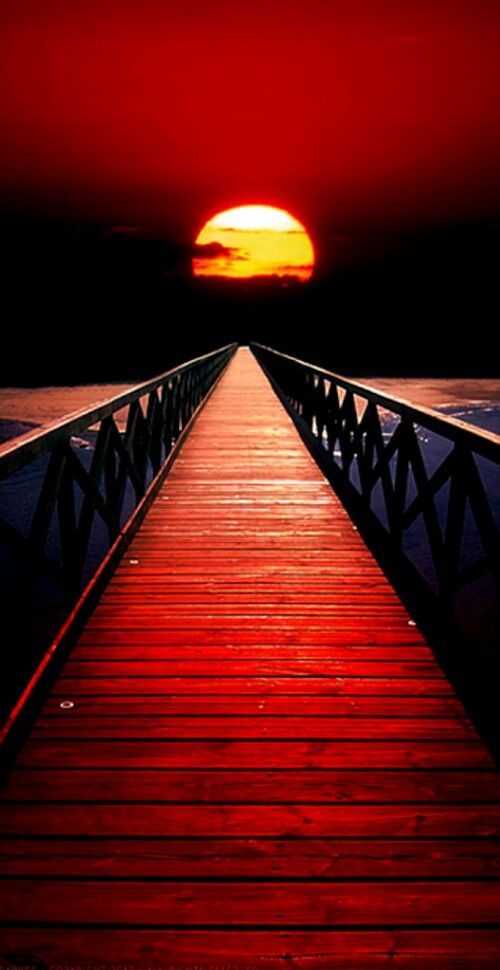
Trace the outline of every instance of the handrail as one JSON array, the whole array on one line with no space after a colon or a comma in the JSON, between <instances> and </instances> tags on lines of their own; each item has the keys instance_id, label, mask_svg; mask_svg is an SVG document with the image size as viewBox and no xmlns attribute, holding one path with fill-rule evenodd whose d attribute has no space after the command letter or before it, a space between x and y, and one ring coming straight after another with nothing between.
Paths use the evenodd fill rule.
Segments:
<instances>
[{"instance_id":1,"label":"handrail","mask_svg":"<svg viewBox=\"0 0 500 970\"><path fill-rule=\"evenodd\" d=\"M416 405L405 399L395 395L390 395L369 385L348 378L297 358L288 355L258 343L252 343L252 347L304 368L329 381L333 380L335 384L389 410L410 418L423 427L454 440L469 444L477 453L496 461L500 444L500 435L478 427L473 427L469 424L458 419L422 405Z\"/></svg>"},{"instance_id":2,"label":"handrail","mask_svg":"<svg viewBox=\"0 0 500 970\"><path fill-rule=\"evenodd\" d=\"M34 588L39 581L52 583L59 605L64 601L66 611L77 598L98 563L127 527L127 523L162 470L185 428L236 349L236 344L229 345L182 364L130 389L7 442L0 447L0 498L10 491L23 514L12 515L6 501L0 515L0 550L2 566L11 586L14 572L16 579L12 605L19 599L21 622L29 611ZM93 549L96 528L100 530L98 555ZM88 434L86 443L79 437ZM33 476L27 486L27 474Z\"/></svg>"},{"instance_id":3,"label":"handrail","mask_svg":"<svg viewBox=\"0 0 500 970\"><path fill-rule=\"evenodd\" d=\"M135 509L152 481L160 471L180 434L235 350L237 344L229 344L217 350L182 364L124 392L27 433L0 446L0 482L45 455L47 464L27 535L16 524L0 514L0 544L9 546L21 554L23 590L35 567L44 569L63 583L70 599L75 597L81 589L92 530L97 515L106 525L110 547L122 528L126 497L130 508L130 493ZM96 428L92 460L86 464L77 453L73 438ZM61 557L59 561L47 551L47 538L57 516ZM120 433L115 416L128 407L125 431Z\"/></svg>"},{"instance_id":4,"label":"handrail","mask_svg":"<svg viewBox=\"0 0 500 970\"><path fill-rule=\"evenodd\" d=\"M2 631L8 644L23 646L14 665L11 651L4 651L0 698L3 723L0 727L0 765L7 768L35 708L42 702L45 691L154 498L192 425L238 345L233 343L185 363L117 395L26 434L0 447L0 497L7 492L17 503L17 515L9 515L8 502L0 518L0 562L3 578ZM76 436L87 435L86 442Z\"/></svg>"},{"instance_id":5,"label":"handrail","mask_svg":"<svg viewBox=\"0 0 500 970\"><path fill-rule=\"evenodd\" d=\"M229 352L233 352L237 345L233 343L202 356L195 358L165 372L148 381L136 385L126 391L98 402L91 407L68 414L62 418L46 424L39 428L32 429L17 438L0 445L0 479L20 468L63 439L80 434L98 422L124 408L134 401L161 388L167 382L189 370L203 366L209 361Z\"/></svg>"},{"instance_id":6,"label":"handrail","mask_svg":"<svg viewBox=\"0 0 500 970\"><path fill-rule=\"evenodd\" d=\"M500 544L491 485L500 464L500 436L390 395L257 343L251 346L308 442L314 442L314 452L352 517L396 581L414 594L414 604L421 604L427 617L438 610L445 625L459 621L461 591L472 583L490 581L500 594ZM416 527L427 544L428 556L424 571L408 550L409 530ZM419 438L422 428L441 439L440 450L430 466ZM380 409L393 415L392 425L386 423ZM464 544L469 550L468 562L463 561Z\"/></svg>"}]
</instances>

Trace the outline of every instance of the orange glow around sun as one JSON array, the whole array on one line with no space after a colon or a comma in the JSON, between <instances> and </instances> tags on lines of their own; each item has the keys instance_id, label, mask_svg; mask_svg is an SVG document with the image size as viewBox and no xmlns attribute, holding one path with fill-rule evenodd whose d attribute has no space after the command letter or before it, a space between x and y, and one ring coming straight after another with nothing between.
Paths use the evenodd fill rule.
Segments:
<instances>
[{"instance_id":1,"label":"orange glow around sun","mask_svg":"<svg viewBox=\"0 0 500 970\"><path fill-rule=\"evenodd\" d=\"M309 280L312 276L314 261L314 252L311 240L303 225L285 210L266 205L246 205L219 212L207 222L196 238L198 253L193 260L193 269L195 276L240 278L263 277L287 277L302 281Z\"/></svg>"}]
</instances>

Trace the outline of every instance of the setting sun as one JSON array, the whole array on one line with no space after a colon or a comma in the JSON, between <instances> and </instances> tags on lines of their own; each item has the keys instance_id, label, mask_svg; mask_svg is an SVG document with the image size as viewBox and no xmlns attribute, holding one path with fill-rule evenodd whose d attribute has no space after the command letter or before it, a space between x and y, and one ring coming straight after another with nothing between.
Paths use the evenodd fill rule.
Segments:
<instances>
[{"instance_id":1,"label":"setting sun","mask_svg":"<svg viewBox=\"0 0 500 970\"><path fill-rule=\"evenodd\" d=\"M265 205L246 205L227 210L217 214L208 221L196 238L197 254L193 260L193 272L197 276L241 278L260 277L289 277L302 281L311 279L314 262L314 252L310 238L303 225L285 210Z\"/></svg>"}]
</instances>

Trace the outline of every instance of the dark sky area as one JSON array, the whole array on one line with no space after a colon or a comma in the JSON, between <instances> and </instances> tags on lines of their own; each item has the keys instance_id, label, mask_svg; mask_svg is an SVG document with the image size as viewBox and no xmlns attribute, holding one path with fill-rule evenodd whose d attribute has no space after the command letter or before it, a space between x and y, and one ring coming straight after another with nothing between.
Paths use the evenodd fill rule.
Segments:
<instances>
[{"instance_id":1,"label":"dark sky area","mask_svg":"<svg viewBox=\"0 0 500 970\"><path fill-rule=\"evenodd\" d=\"M487 338L497 320L500 205L500 5L497 0L318 0L255 0L249 5L223 1L110 0L5 0L0 11L0 209L2 216L3 355L0 380L18 382L139 376L226 340L255 337L350 373L495 373ZM223 208L246 203L273 204L290 210L309 229L319 258L314 284L302 286L200 284L189 275L194 238L206 219ZM137 329L137 346L125 345L123 331L131 322ZM458 346L455 326L465 317L470 335ZM61 348L65 367L56 364L54 347Z\"/></svg>"}]
</instances>

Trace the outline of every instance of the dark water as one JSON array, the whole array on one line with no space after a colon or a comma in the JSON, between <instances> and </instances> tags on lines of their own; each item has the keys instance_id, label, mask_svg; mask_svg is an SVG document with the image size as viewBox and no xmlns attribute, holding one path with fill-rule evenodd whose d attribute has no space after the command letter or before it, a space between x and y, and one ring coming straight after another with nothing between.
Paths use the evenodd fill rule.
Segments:
<instances>
[{"instance_id":1,"label":"dark water","mask_svg":"<svg viewBox=\"0 0 500 970\"><path fill-rule=\"evenodd\" d=\"M441 406L435 409L442 413L456 418L496 434L500 434L500 403L485 404L481 403L479 404L468 404L461 407L454 405Z\"/></svg>"},{"instance_id":2,"label":"dark water","mask_svg":"<svg viewBox=\"0 0 500 970\"><path fill-rule=\"evenodd\" d=\"M19 436L31 430L37 426L32 423L10 420L4 420L0 419L0 444Z\"/></svg>"}]
</instances>

